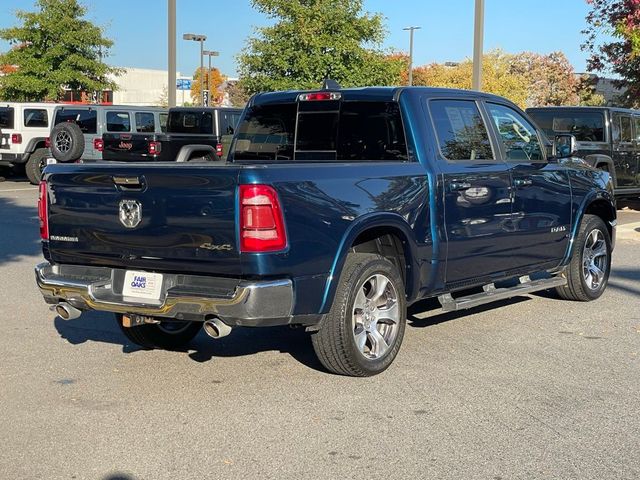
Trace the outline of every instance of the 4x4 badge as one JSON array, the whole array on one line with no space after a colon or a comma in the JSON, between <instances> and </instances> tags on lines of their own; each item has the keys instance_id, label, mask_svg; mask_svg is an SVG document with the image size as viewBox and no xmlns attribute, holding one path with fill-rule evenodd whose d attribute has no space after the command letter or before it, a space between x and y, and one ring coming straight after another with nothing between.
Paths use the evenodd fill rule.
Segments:
<instances>
[{"instance_id":1,"label":"4x4 badge","mask_svg":"<svg viewBox=\"0 0 640 480\"><path fill-rule=\"evenodd\" d=\"M122 200L119 204L119 219L122 225L128 228L134 228L140 224L142 217L142 206L140 202L136 200Z\"/></svg>"}]
</instances>

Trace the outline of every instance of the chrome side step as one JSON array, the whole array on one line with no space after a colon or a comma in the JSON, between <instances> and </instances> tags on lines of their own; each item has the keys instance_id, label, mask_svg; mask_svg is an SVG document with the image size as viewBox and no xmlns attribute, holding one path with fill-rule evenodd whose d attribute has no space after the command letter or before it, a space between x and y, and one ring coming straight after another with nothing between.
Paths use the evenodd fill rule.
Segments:
<instances>
[{"instance_id":1,"label":"chrome side step","mask_svg":"<svg viewBox=\"0 0 640 480\"><path fill-rule=\"evenodd\" d=\"M497 288L494 283L483 286L483 292L458 298L455 298L449 293L438 296L442 309L446 312L472 308L481 305L523 294L531 293L565 285L566 283L566 278L559 276L535 280L531 280L527 275L519 279L520 283L514 286L506 288Z\"/></svg>"}]
</instances>

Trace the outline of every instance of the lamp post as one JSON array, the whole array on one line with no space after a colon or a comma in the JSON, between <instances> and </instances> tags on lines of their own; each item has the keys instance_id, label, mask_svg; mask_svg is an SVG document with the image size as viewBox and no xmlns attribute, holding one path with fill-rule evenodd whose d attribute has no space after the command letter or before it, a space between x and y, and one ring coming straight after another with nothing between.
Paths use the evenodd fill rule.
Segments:
<instances>
[{"instance_id":1,"label":"lamp post","mask_svg":"<svg viewBox=\"0 0 640 480\"><path fill-rule=\"evenodd\" d=\"M410 32L410 42L409 61L408 84L410 86L412 85L413 77L412 71L413 59L413 41L414 31L422 28L420 26L409 26L402 29Z\"/></svg>"},{"instance_id":2,"label":"lamp post","mask_svg":"<svg viewBox=\"0 0 640 480\"><path fill-rule=\"evenodd\" d=\"M207 88L209 92L209 98L211 98L211 83L210 79L211 71L211 57L215 57L219 56L219 51L214 51L206 50L202 53L207 56L208 56L208 60L207 81Z\"/></svg>"},{"instance_id":3,"label":"lamp post","mask_svg":"<svg viewBox=\"0 0 640 480\"><path fill-rule=\"evenodd\" d=\"M177 84L176 73L176 0L168 0L168 107L176 107L176 85Z\"/></svg>"},{"instance_id":4,"label":"lamp post","mask_svg":"<svg viewBox=\"0 0 640 480\"><path fill-rule=\"evenodd\" d=\"M204 42L207 38L206 35L188 33L183 35L183 40L190 40L200 42L200 72L201 80L200 78L201 96L200 94L201 105L205 104L204 103L204 82L203 71L204 67L203 62Z\"/></svg>"},{"instance_id":5,"label":"lamp post","mask_svg":"<svg viewBox=\"0 0 640 480\"><path fill-rule=\"evenodd\" d=\"M484 18L484 0L475 0L474 38L473 61L472 90L481 91L482 87L482 69Z\"/></svg>"}]
</instances>

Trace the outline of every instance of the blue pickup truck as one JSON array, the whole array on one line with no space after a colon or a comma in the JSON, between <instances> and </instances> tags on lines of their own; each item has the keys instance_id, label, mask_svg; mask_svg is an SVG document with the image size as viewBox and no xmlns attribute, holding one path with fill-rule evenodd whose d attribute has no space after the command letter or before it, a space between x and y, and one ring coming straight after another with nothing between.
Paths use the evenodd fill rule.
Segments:
<instances>
[{"instance_id":1,"label":"blue pickup truck","mask_svg":"<svg viewBox=\"0 0 640 480\"><path fill-rule=\"evenodd\" d=\"M477 92L424 88L373 88L264 93L253 97L243 113L226 163L91 164L49 166L40 187L39 212L45 262L36 267L37 283L45 299L63 319L77 318L85 309L113 312L128 339L147 348L177 348L189 342L202 328L212 337L221 337L237 326L257 327L289 324L307 327L320 362L331 372L355 376L374 375L386 369L397 356L405 331L407 305L428 297L437 297L445 311L463 309L521 294L553 288L565 299L583 301L598 299L607 285L615 236L616 213L610 176L577 159L554 156L555 148L519 108L503 98ZM573 146L575 138L562 135L554 140Z\"/></svg>"}]
</instances>

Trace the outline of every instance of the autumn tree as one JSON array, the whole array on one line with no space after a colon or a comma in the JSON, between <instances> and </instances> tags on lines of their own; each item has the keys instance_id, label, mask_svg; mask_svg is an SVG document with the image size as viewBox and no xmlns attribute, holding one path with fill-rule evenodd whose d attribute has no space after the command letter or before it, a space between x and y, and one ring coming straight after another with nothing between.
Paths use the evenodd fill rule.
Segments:
<instances>
[{"instance_id":1,"label":"autumn tree","mask_svg":"<svg viewBox=\"0 0 640 480\"><path fill-rule=\"evenodd\" d=\"M588 70L606 73L612 73L622 78L615 82L617 87L627 89L621 100L627 106L640 107L640 3L636 0L586 0L591 5L591 9L586 18L588 26L583 32L586 38L581 48L589 53Z\"/></svg>"},{"instance_id":2,"label":"autumn tree","mask_svg":"<svg viewBox=\"0 0 640 480\"><path fill-rule=\"evenodd\" d=\"M537 106L544 106L577 105L580 99L578 94L579 80L576 76L574 69L565 55L561 52L554 52L546 55L532 52L524 52L517 54L509 55L510 70L514 74L525 78L528 92L526 102L526 107Z\"/></svg>"},{"instance_id":3,"label":"autumn tree","mask_svg":"<svg viewBox=\"0 0 640 480\"><path fill-rule=\"evenodd\" d=\"M252 0L252 6L272 20L272 25L257 29L257 34L249 39L245 48L238 58L240 76L245 90L250 94L261 91L318 88L327 75L336 80L344 87L398 84L403 67L401 63L387 59L381 47L385 34L382 15L363 12L363 0Z\"/></svg>"},{"instance_id":4,"label":"autumn tree","mask_svg":"<svg viewBox=\"0 0 640 480\"><path fill-rule=\"evenodd\" d=\"M482 77L483 81L483 91L505 97L522 107L526 106L529 91L526 78L522 75L516 74L511 69L511 57L499 50L487 53L483 57ZM457 64L432 64L415 68L413 72L413 85L466 89L471 89L473 64L469 58Z\"/></svg>"},{"instance_id":5,"label":"autumn tree","mask_svg":"<svg viewBox=\"0 0 640 480\"><path fill-rule=\"evenodd\" d=\"M220 105L223 99L223 93L220 88L226 79L217 68L213 67L210 71L206 68L202 71L204 75L203 82L204 82L205 90L209 90L210 105ZM197 68L193 75L193 79L191 83L191 96L194 104L199 105L201 101L201 69Z\"/></svg>"},{"instance_id":6,"label":"autumn tree","mask_svg":"<svg viewBox=\"0 0 640 480\"><path fill-rule=\"evenodd\" d=\"M116 74L120 72L102 62L102 57L107 55L112 41L103 36L102 29L84 18L87 11L77 0L36 0L37 11L31 12L20 10L15 13L21 25L0 30L0 39L8 41L11 47L7 52L0 54L0 65L9 65L15 67L14 71L0 77L0 99L22 101L57 100L62 97L64 88L90 92L116 88L115 83L109 79L110 74Z\"/></svg>"}]
</instances>

